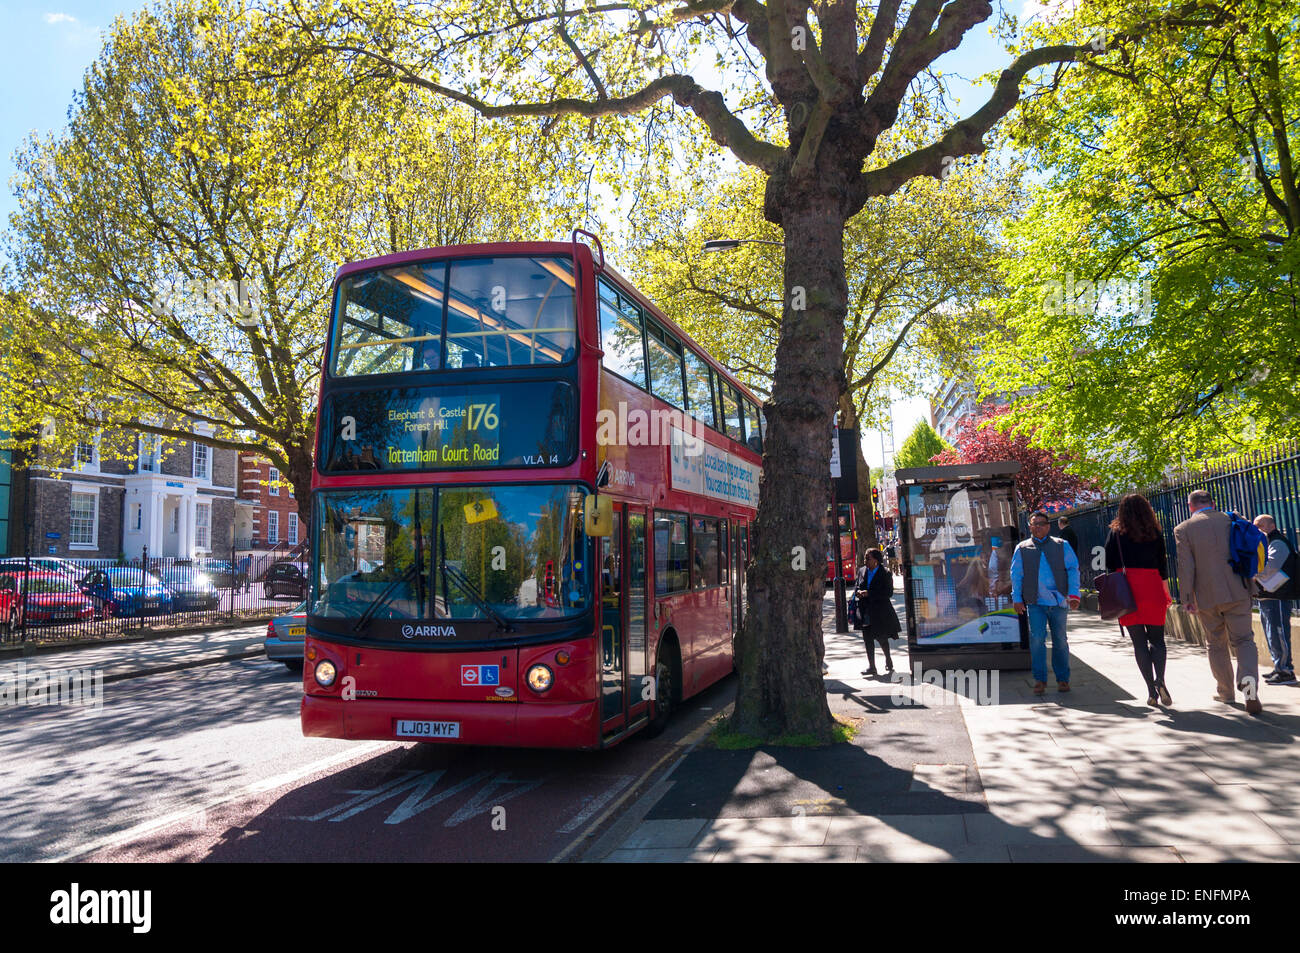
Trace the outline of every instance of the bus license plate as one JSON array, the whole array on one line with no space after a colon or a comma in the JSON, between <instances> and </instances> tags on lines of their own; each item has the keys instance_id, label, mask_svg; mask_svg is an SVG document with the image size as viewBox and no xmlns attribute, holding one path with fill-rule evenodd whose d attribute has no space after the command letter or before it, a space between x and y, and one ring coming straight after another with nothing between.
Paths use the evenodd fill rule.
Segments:
<instances>
[{"instance_id":1,"label":"bus license plate","mask_svg":"<svg viewBox=\"0 0 1300 953\"><path fill-rule=\"evenodd\" d=\"M459 730L460 726L459 722L416 721L398 720L396 734L400 737L433 738L459 738Z\"/></svg>"}]
</instances>

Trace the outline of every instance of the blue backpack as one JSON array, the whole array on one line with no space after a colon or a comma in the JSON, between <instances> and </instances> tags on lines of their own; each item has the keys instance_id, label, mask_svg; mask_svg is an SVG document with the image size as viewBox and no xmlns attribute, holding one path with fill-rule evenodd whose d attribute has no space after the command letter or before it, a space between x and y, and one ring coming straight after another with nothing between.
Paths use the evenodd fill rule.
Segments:
<instances>
[{"instance_id":1,"label":"blue backpack","mask_svg":"<svg viewBox=\"0 0 1300 953\"><path fill-rule=\"evenodd\" d=\"M1231 521L1229 543L1229 561L1235 574L1242 577L1248 586L1253 577L1264 568L1267 556L1267 538L1257 527L1234 512L1228 512L1228 516Z\"/></svg>"}]
</instances>

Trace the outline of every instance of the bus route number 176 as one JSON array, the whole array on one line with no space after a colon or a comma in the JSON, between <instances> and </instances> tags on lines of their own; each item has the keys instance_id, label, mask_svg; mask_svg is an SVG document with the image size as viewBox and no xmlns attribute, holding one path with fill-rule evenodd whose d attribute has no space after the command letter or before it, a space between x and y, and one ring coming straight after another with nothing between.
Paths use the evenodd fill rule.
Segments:
<instances>
[{"instance_id":1,"label":"bus route number 176","mask_svg":"<svg viewBox=\"0 0 1300 953\"><path fill-rule=\"evenodd\" d=\"M467 405L468 429L475 432L481 428L489 430L496 430L500 424L495 403L483 404L477 403Z\"/></svg>"}]
</instances>

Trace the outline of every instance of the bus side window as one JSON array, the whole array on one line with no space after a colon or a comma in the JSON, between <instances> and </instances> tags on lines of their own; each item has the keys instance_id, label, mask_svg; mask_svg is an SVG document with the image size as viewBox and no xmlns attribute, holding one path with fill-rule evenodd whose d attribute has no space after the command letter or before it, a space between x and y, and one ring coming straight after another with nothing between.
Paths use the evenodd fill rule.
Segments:
<instances>
[{"instance_id":1,"label":"bus side window","mask_svg":"<svg viewBox=\"0 0 1300 953\"><path fill-rule=\"evenodd\" d=\"M760 422L760 411L754 403L746 399L744 403L746 423L747 446L756 453L762 454L762 439L761 435L763 428Z\"/></svg>"}]
</instances>

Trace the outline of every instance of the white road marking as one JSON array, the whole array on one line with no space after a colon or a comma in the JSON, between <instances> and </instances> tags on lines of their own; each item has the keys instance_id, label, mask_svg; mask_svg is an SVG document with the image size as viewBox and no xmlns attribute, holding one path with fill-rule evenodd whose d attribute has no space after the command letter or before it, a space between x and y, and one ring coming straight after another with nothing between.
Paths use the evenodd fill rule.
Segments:
<instances>
[{"instance_id":1,"label":"white road marking","mask_svg":"<svg viewBox=\"0 0 1300 953\"><path fill-rule=\"evenodd\" d=\"M374 742L347 750L288 772L252 783L198 807L183 808L156 819L144 822L126 830L97 839L46 862L63 863L71 861L90 853L120 846L176 824L182 823L230 802L292 784L314 774L354 760L362 760L383 750L399 746L392 742Z\"/></svg>"},{"instance_id":2,"label":"white road marking","mask_svg":"<svg viewBox=\"0 0 1300 953\"><path fill-rule=\"evenodd\" d=\"M575 831L606 804L619 792L634 780L634 776L618 776L611 785L598 795L592 796L584 796L583 800L584 806L568 823L558 829L558 833L571 833Z\"/></svg>"}]
</instances>

